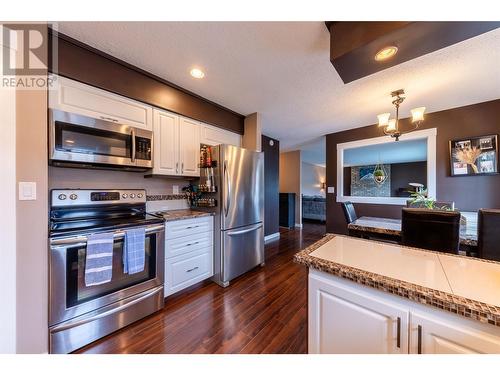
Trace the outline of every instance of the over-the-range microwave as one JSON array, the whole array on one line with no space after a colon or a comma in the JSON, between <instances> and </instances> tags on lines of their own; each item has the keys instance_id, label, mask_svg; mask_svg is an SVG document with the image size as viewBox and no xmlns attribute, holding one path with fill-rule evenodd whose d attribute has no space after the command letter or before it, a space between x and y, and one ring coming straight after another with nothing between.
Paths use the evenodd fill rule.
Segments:
<instances>
[{"instance_id":1,"label":"over-the-range microwave","mask_svg":"<svg viewBox=\"0 0 500 375\"><path fill-rule=\"evenodd\" d=\"M150 131L112 122L54 109L49 109L49 160L51 165L72 167L89 168L121 169L137 171L145 171L152 168L153 133Z\"/></svg>"}]
</instances>

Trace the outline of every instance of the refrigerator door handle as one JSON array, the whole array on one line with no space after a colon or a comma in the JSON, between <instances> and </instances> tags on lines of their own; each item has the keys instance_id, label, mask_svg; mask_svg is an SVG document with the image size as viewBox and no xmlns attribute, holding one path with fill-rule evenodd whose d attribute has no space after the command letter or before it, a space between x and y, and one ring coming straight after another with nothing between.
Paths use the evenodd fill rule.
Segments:
<instances>
[{"instance_id":1,"label":"refrigerator door handle","mask_svg":"<svg viewBox=\"0 0 500 375\"><path fill-rule=\"evenodd\" d=\"M258 230L258 229L262 228L262 224L260 224L258 225L248 229L233 231L227 232L227 235L232 236L239 235L247 233Z\"/></svg>"},{"instance_id":2,"label":"refrigerator door handle","mask_svg":"<svg viewBox=\"0 0 500 375\"><path fill-rule=\"evenodd\" d=\"M224 170L225 188L225 192L226 196L225 205L224 210L225 208L225 216L227 216L229 208L230 203L231 189L227 167L227 161L224 161Z\"/></svg>"}]
</instances>

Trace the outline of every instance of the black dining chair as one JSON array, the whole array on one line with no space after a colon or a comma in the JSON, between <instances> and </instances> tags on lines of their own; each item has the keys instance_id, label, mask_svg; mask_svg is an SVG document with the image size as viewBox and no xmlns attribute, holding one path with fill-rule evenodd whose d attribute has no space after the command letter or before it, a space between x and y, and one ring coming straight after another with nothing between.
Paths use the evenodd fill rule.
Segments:
<instances>
[{"instance_id":1,"label":"black dining chair","mask_svg":"<svg viewBox=\"0 0 500 375\"><path fill-rule=\"evenodd\" d=\"M356 212L352 202L342 202L342 206L345 217L347 224L349 224L356 220L357 218Z\"/></svg>"},{"instance_id":2,"label":"black dining chair","mask_svg":"<svg viewBox=\"0 0 500 375\"><path fill-rule=\"evenodd\" d=\"M433 210L414 208L403 208L402 215L402 244L408 246L437 251L458 254L460 238L459 236L460 226L460 213L457 211L451 211Z\"/></svg>"},{"instance_id":3,"label":"black dining chair","mask_svg":"<svg viewBox=\"0 0 500 375\"><path fill-rule=\"evenodd\" d=\"M478 216L478 255L480 258L498 261L500 261L500 209L480 209Z\"/></svg>"}]
</instances>

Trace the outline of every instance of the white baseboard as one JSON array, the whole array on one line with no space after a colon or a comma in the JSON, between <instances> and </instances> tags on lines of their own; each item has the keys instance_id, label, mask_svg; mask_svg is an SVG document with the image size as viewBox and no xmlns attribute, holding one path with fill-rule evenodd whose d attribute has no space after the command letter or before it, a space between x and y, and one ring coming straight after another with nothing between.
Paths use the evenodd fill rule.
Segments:
<instances>
[{"instance_id":1,"label":"white baseboard","mask_svg":"<svg viewBox=\"0 0 500 375\"><path fill-rule=\"evenodd\" d=\"M270 241L275 240L280 238L280 233L278 232L271 234L264 237L264 242L266 243Z\"/></svg>"}]
</instances>

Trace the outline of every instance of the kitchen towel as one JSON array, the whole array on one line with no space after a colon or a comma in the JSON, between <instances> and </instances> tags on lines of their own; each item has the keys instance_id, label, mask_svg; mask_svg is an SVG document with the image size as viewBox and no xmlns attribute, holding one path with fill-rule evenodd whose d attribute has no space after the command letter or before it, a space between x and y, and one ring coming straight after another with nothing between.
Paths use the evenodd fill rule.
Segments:
<instances>
[{"instance_id":1,"label":"kitchen towel","mask_svg":"<svg viewBox=\"0 0 500 375\"><path fill-rule=\"evenodd\" d=\"M125 237L123 254L123 258L124 272L130 274L134 274L143 271L145 266L145 228L138 228L136 229L125 230Z\"/></svg>"},{"instance_id":2,"label":"kitchen towel","mask_svg":"<svg viewBox=\"0 0 500 375\"><path fill-rule=\"evenodd\" d=\"M100 285L111 281L112 275L113 249L113 235L112 231L107 233L100 233L90 234L87 239L85 272L85 285L88 286Z\"/></svg>"}]
</instances>

